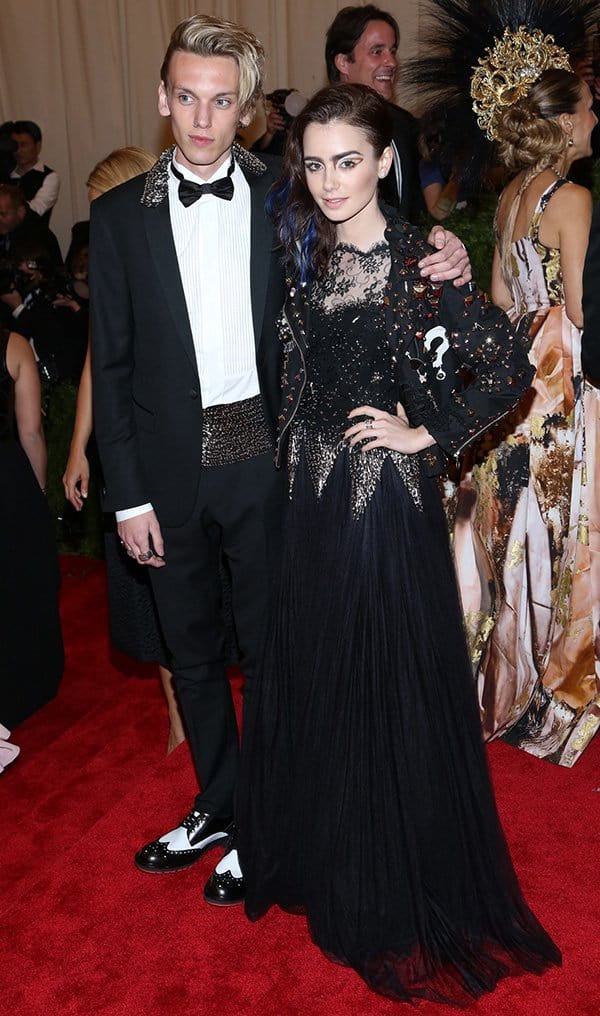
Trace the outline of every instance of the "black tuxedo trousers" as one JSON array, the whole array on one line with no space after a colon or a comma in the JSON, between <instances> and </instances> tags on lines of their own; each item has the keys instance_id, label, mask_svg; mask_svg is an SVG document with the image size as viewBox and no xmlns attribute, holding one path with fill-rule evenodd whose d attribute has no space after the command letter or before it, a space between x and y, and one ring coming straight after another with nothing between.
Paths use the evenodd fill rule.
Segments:
<instances>
[{"instance_id":1,"label":"black tuxedo trousers","mask_svg":"<svg viewBox=\"0 0 600 1016\"><path fill-rule=\"evenodd\" d=\"M271 452L237 463L201 469L197 501L189 521L176 528L163 527L166 567L151 570L152 584L167 645L172 648L174 677L201 789L194 807L223 817L234 814L239 738L230 687L224 664L225 621L222 613L221 553L231 574L232 612L245 680L244 711L259 664L275 568L279 559L281 524L285 494L285 477L275 469Z\"/></svg>"}]
</instances>

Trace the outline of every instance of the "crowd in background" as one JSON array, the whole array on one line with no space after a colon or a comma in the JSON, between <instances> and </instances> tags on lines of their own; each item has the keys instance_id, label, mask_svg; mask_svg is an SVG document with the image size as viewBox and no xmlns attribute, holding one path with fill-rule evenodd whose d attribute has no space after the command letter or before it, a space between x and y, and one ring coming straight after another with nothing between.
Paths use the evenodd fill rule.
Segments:
<instances>
[{"instance_id":1,"label":"crowd in background","mask_svg":"<svg viewBox=\"0 0 600 1016\"><path fill-rule=\"evenodd\" d=\"M460 102L431 104L421 122L393 102L399 27L392 15L372 5L342 8L326 33L327 86L307 101L292 88L271 92L266 131L248 153L235 131L250 124L260 92L265 50L252 32L225 20L197 14L176 26L161 69L159 112L170 119L175 144L158 158L137 148L116 150L96 165L88 180L92 227L76 222L65 259L48 225L61 181L42 160L40 127L25 119L3 124L0 196L0 462L14 496L1 498L4 566L17 593L4 640L13 659L12 704L0 703L0 719L13 726L54 694L62 667L57 560L46 494L47 459L41 422L41 385L49 421L61 386L80 389L60 427L71 448L60 464L65 498L76 513L87 514L94 429L103 470L104 522L112 643L134 658L159 663L171 719L169 750L187 734L200 789L186 817L135 853L135 866L148 874L184 870L217 844L227 849L204 888L204 901L221 907L243 903L252 921L274 905L306 916L316 943L389 998L462 1002L490 990L508 973L560 964L560 952L523 901L497 815L482 742L495 736L555 764L572 767L600 727L600 509L600 390L589 349L595 349L596 293L583 282L600 269L585 161L593 158L598 89L593 57L571 57L572 5L560 43L537 25L504 24L501 10L465 4L464 37L433 38L412 79L438 88L444 73L480 130L478 173L469 168ZM490 268L489 295L475 286L457 215L478 223ZM227 671L227 620L245 677L242 749ZM35 613L39 639L24 648L20 602ZM7 728L0 725L0 764L17 756ZM498 66L512 87L498 100ZM493 233L486 217L486 194L496 206ZM443 21L447 0L430 0Z\"/></svg>"},{"instance_id":2,"label":"crowd in background","mask_svg":"<svg viewBox=\"0 0 600 1016\"><path fill-rule=\"evenodd\" d=\"M42 132L33 120L14 120L0 126L0 325L23 336L29 342L41 384L49 445L50 467L45 487L61 549L112 554L113 538L104 541L93 475L100 474L92 443L87 449L92 432L89 350L88 221L73 223L69 249L63 252L50 226L52 210L61 193L59 175L42 161ZM395 156L391 170L380 186L381 198L426 232L433 223L446 223L467 245L478 283L496 298L499 290L492 277L492 221L499 194L515 170L497 157L477 183L448 157L447 112L443 105L427 111L420 121L393 102L396 77L397 25L385 11L367 6L362 12L358 30L351 27L357 8L341 10L327 34L325 54L330 82L370 85L386 102L393 119ZM251 146L254 153L282 156L290 129L308 101L293 88L279 88L266 96L266 132ZM600 133L590 128L592 140L571 153L564 175L596 192L596 159L600 151ZM592 46L574 62L576 72L589 87L593 113L599 107L600 82ZM488 636L480 634L485 611L466 611L474 658ZM90 200L127 177L118 172L108 185L96 186L100 166L115 165L113 152L89 177ZM172 746L184 736L172 697ZM137 173L151 166L154 156L144 152L142 162L133 160L130 172ZM462 548L465 532L459 526L453 537ZM450 514L456 509L456 486L449 498ZM168 693L171 677L166 668L162 679ZM80 512L91 491L86 513L77 518L76 511ZM75 419L76 386L82 378ZM461 489L464 500L467 482L464 477ZM506 309L511 307L511 294L506 295ZM166 664L160 652L152 657Z\"/></svg>"}]
</instances>

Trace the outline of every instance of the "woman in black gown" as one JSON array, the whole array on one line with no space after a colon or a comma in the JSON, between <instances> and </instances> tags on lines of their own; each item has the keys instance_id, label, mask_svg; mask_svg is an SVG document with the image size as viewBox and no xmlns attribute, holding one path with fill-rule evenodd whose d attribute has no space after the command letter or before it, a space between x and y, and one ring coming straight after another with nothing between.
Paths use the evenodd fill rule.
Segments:
<instances>
[{"instance_id":1,"label":"woman in black gown","mask_svg":"<svg viewBox=\"0 0 600 1016\"><path fill-rule=\"evenodd\" d=\"M422 997L461 1004L493 988L500 977L523 970L539 972L561 955L522 899L497 814L484 752L453 567L437 483L443 453L454 455L513 406L528 387L531 371L505 317L470 286L423 282L416 265L427 249L417 230L378 203L376 186L391 164L391 127L385 102L365 86L345 85L318 92L293 124L280 188L272 199L293 280L280 327L285 354L279 456L287 438L290 497L284 527L284 552L267 643L264 669L247 714L239 811L239 853L246 884L246 911L255 920L274 904L306 916L313 939L331 958L354 967L372 988L399 1001Z\"/></svg>"},{"instance_id":2,"label":"woman in black gown","mask_svg":"<svg viewBox=\"0 0 600 1016\"><path fill-rule=\"evenodd\" d=\"M38 369L29 342L20 335L0 328L0 565L1 571L0 654L0 737L3 743L0 753L0 768L15 755L15 746L5 742L8 732L2 724L12 729L55 696L63 672L64 656L58 601L60 574L51 516L44 493L47 461L45 442L41 419L41 401Z\"/></svg>"}]
</instances>

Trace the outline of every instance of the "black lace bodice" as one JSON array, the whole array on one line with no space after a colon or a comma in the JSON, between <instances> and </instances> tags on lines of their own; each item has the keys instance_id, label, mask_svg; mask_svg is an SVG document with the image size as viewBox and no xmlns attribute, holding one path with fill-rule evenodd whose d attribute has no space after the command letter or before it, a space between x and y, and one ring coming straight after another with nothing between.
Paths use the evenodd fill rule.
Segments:
<instances>
[{"instance_id":1,"label":"black lace bodice","mask_svg":"<svg viewBox=\"0 0 600 1016\"><path fill-rule=\"evenodd\" d=\"M351 408L367 404L394 412L397 398L392 376L390 351L384 328L383 301L384 289L389 271L389 249L383 242L365 253L345 245L339 245L333 253L328 272L315 289L312 300L307 365L308 381L297 416L307 429L318 430L330 440L339 440L347 426L347 414Z\"/></svg>"},{"instance_id":2,"label":"black lace bodice","mask_svg":"<svg viewBox=\"0 0 600 1016\"><path fill-rule=\"evenodd\" d=\"M291 431L289 456L291 488L300 453L304 449L318 496L328 479L336 456L348 447L342 437L349 425L348 412L366 404L395 414L398 395L390 349L385 330L384 298L390 265L390 254L387 242L381 242L365 252L346 244L339 244L333 252L327 271L312 292L306 366L307 380ZM353 512L359 516L375 490L384 460L391 457L419 503L418 482L419 467L416 458L378 448L363 456L357 448L350 451L350 466L353 476Z\"/></svg>"}]
</instances>

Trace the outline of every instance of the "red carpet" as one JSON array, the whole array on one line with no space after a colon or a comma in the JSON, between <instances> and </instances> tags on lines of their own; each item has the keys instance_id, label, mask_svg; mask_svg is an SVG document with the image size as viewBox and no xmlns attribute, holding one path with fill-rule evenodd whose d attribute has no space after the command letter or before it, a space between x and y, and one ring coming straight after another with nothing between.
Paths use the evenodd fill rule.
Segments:
<instances>
[{"instance_id":1,"label":"red carpet","mask_svg":"<svg viewBox=\"0 0 600 1016\"><path fill-rule=\"evenodd\" d=\"M136 849L186 812L194 792L194 777L186 745L166 758L167 716L154 672L110 655L107 639L103 566L73 557L64 561L63 614L68 663L59 697L14 732L23 754L0 776L0 813L2 817L0 1011L13 1016L217 1016L390 1016L400 1006L372 995L352 971L329 963L311 943L302 919L275 912L251 926L240 908L223 911L204 905L200 890L219 854L214 851L185 873L161 876L139 874L131 860ZM489 750L499 803L518 873L529 902L564 951L564 967L539 978L528 976L507 981L468 1011L483 1016L595 1016L600 1010L600 929L598 921L598 811L600 807L600 741L598 737L573 770L562 770L498 743ZM447 1008L423 1002L417 1010L425 1016L448 1016Z\"/></svg>"}]
</instances>

